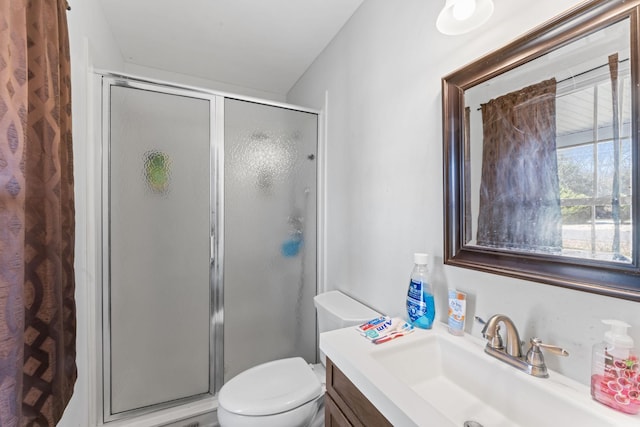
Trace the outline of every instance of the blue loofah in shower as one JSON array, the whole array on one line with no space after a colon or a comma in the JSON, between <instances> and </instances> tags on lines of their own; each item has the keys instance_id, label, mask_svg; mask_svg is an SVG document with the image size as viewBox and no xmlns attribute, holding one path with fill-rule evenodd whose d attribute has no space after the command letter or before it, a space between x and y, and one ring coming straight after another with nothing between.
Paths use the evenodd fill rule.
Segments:
<instances>
[{"instance_id":1,"label":"blue loofah in shower","mask_svg":"<svg viewBox=\"0 0 640 427\"><path fill-rule=\"evenodd\" d=\"M281 246L281 252L283 256L288 257L296 257L299 252L303 241L300 236L296 236L289 239L284 242Z\"/></svg>"}]
</instances>

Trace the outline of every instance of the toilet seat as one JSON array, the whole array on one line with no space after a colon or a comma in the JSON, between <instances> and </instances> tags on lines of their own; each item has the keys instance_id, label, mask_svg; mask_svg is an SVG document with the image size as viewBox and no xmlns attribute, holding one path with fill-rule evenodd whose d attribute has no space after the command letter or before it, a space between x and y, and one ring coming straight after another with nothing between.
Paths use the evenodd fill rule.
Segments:
<instances>
[{"instance_id":1,"label":"toilet seat","mask_svg":"<svg viewBox=\"0 0 640 427\"><path fill-rule=\"evenodd\" d=\"M219 395L219 405L227 411L238 415L253 416L261 416L277 414L290 411L316 399L323 394L322 385L314 372L304 359L300 357L294 357L265 363L246 370L230 380L221 389Z\"/></svg>"}]
</instances>

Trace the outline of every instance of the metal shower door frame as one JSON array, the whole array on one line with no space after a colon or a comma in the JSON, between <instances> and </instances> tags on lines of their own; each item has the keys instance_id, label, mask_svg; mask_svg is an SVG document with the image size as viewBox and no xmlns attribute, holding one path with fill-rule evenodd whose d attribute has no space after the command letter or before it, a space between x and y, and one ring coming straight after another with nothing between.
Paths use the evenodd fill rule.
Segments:
<instances>
[{"instance_id":1,"label":"metal shower door frame","mask_svg":"<svg viewBox=\"0 0 640 427\"><path fill-rule=\"evenodd\" d=\"M102 322L99 353L101 360L101 375L99 375L99 398L102 403L101 418L104 423L137 416L163 409L212 397L219 391L223 382L223 303L223 276L224 222L222 204L224 187L223 154L224 128L224 97L191 88L187 88L144 81L126 76L107 73L102 75L101 84L102 97L101 186L101 202L99 232L101 290L97 291L102 318L97 320ZM114 86L137 89L171 95L200 99L209 101L209 160L210 180L209 205L210 223L209 284L210 306L209 347L209 392L203 395L197 395L120 413L112 414L111 393L111 370L110 357L111 353L110 288L110 185L110 122L111 88Z\"/></svg>"}]
</instances>

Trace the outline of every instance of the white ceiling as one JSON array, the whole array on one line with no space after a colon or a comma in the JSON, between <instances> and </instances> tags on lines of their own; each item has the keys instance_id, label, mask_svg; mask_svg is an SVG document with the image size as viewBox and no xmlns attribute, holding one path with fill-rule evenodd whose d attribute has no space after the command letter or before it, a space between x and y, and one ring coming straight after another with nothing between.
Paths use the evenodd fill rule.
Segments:
<instances>
[{"instance_id":1,"label":"white ceiling","mask_svg":"<svg viewBox=\"0 0 640 427\"><path fill-rule=\"evenodd\" d=\"M158 0L101 0L105 15L126 62L132 63L269 92L284 94L290 89L351 16L363 0L184 0L180 1Z\"/></svg>"}]
</instances>

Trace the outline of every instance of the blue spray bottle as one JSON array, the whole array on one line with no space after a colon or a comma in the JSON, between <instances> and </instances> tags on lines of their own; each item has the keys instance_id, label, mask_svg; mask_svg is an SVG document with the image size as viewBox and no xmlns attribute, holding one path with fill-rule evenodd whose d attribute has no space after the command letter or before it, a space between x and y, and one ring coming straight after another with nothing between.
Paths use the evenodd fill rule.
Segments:
<instances>
[{"instance_id":1,"label":"blue spray bottle","mask_svg":"<svg viewBox=\"0 0 640 427\"><path fill-rule=\"evenodd\" d=\"M415 265L411 274L410 283L407 296L407 309L409 321L413 326L425 329L431 329L435 316L435 306L433 292L428 280L428 271L427 266L428 258L428 254L420 253L414 253L414 259Z\"/></svg>"}]
</instances>

